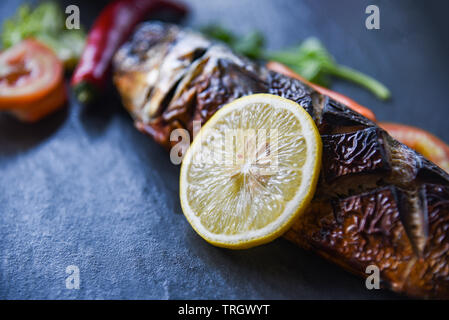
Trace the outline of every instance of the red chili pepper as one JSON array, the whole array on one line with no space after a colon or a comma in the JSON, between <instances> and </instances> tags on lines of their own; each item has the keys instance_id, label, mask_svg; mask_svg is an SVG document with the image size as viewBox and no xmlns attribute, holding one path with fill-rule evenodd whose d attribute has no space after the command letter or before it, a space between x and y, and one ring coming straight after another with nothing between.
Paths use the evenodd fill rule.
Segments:
<instances>
[{"instance_id":1,"label":"red chili pepper","mask_svg":"<svg viewBox=\"0 0 449 320\"><path fill-rule=\"evenodd\" d=\"M149 14L161 9L169 9L180 15L186 15L187 9L184 5L167 0L116 0L106 6L95 21L88 35L86 45L83 51L80 61L75 70L71 80L71 84L75 91L78 100L85 104L92 101L96 94L104 88L106 78L112 58L117 49L124 43L133 30L135 26L145 18Z\"/></svg>"}]
</instances>

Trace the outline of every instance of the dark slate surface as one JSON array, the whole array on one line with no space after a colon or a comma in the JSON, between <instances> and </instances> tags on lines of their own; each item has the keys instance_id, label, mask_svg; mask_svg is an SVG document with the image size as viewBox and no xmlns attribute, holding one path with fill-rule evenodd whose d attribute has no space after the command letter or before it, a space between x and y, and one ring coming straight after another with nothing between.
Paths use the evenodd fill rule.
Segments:
<instances>
[{"instance_id":1,"label":"dark slate surface","mask_svg":"<svg viewBox=\"0 0 449 320\"><path fill-rule=\"evenodd\" d=\"M361 280L281 239L267 245L246 251L231 251L212 247L199 238L189 226L182 215L178 199L178 180L179 168L171 164L166 153L152 141L135 130L129 117L121 108L116 93L112 92L93 110L85 110L71 100L69 108L36 125L23 125L4 115L0 117L0 297L11 299L113 299L256 298L289 299L312 298L396 298L392 293L385 291L368 291ZM381 9L381 31L367 31L364 26L364 9L371 1L263 1L258 0L208 1L190 1L193 11L185 24L193 26L219 21L237 31L244 32L256 28L267 33L269 47L273 49L298 43L304 36L315 35L321 39L340 62L370 74L384 82L392 89L394 99L386 103L379 101L368 93L350 84L336 81L334 88L371 107L382 120L386 119L420 126L449 141L447 93L449 80L448 61L448 1L375 1ZM89 26L103 2L69 1L80 6L82 21ZM81 290L65 289L66 268L69 264L80 267ZM0 4L0 20L12 14L19 3L3 0Z\"/></svg>"}]
</instances>

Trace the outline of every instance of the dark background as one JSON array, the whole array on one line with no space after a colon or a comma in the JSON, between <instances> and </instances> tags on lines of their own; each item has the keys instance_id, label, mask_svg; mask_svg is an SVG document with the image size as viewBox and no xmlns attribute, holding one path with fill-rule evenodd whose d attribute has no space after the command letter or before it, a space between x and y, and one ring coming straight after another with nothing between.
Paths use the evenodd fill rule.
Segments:
<instances>
[{"instance_id":1,"label":"dark background","mask_svg":"<svg viewBox=\"0 0 449 320\"><path fill-rule=\"evenodd\" d=\"M167 154L154 142L134 129L131 119L121 107L116 92L112 91L94 108L86 109L76 104L72 98L68 108L35 125L23 125L6 115L0 115L0 299L212 299L217 298L240 299L285 299L320 298L335 299L358 298L369 299L398 297L387 291L365 290L364 281L282 239L251 250L233 251L213 247L197 236L182 215L178 199L178 182L179 168L171 164ZM196 0L187 2L191 5L191 14L182 24L196 27L212 22L219 22L237 32L259 29L267 36L269 48L276 49L296 44L306 37L313 35L321 39L338 61L375 77L391 88L393 99L383 103L362 89L342 81L335 81L333 88L372 108L379 119L420 126L449 142L447 91L449 82L448 54L449 48L448 1L340 1ZM62 4L79 4L83 24L88 28L105 1L62 1ZM369 3L379 5L381 14L381 30L366 30L364 10ZM69 264L80 267L81 290L65 289L66 268ZM0 1L0 21L12 15L21 1Z\"/></svg>"}]
</instances>

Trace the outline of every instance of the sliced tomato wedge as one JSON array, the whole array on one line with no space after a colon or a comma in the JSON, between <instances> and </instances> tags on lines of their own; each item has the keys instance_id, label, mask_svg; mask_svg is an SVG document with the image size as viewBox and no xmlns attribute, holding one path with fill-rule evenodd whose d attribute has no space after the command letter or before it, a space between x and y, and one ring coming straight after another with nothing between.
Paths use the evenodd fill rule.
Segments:
<instances>
[{"instance_id":1,"label":"sliced tomato wedge","mask_svg":"<svg viewBox=\"0 0 449 320\"><path fill-rule=\"evenodd\" d=\"M275 61L269 61L266 66L271 70L299 80L305 83L320 93L326 95L339 102L345 105L355 111L361 114L372 121L376 121L375 114L369 109L361 105L355 101L339 93L320 86L316 84L312 83L308 81L304 78L285 65Z\"/></svg>"},{"instance_id":2,"label":"sliced tomato wedge","mask_svg":"<svg viewBox=\"0 0 449 320\"><path fill-rule=\"evenodd\" d=\"M63 67L62 63L52 50L36 40L31 39L27 39L8 49L0 53L0 110L6 110L14 114L24 121L36 121L63 105L66 99L66 93L63 82Z\"/></svg>"},{"instance_id":3,"label":"sliced tomato wedge","mask_svg":"<svg viewBox=\"0 0 449 320\"><path fill-rule=\"evenodd\" d=\"M394 138L420 153L425 157L438 165L447 172L449 172L449 146L432 134L422 129L411 126L401 124L385 122L379 122L378 125L389 133Z\"/></svg>"},{"instance_id":4,"label":"sliced tomato wedge","mask_svg":"<svg viewBox=\"0 0 449 320\"><path fill-rule=\"evenodd\" d=\"M65 103L67 100L67 90L65 85L63 82L48 94L39 99L32 102L33 103L18 104L14 110L8 111L20 120L24 122L35 122L50 114L65 105Z\"/></svg>"}]
</instances>

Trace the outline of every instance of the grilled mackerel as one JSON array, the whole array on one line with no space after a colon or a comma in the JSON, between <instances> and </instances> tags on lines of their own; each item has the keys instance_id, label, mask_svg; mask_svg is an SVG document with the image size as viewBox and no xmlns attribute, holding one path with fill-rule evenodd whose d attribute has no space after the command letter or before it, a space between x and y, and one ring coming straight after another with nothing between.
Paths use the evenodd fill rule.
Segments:
<instances>
[{"instance_id":1,"label":"grilled mackerel","mask_svg":"<svg viewBox=\"0 0 449 320\"><path fill-rule=\"evenodd\" d=\"M169 140L173 129L184 128L192 132L192 121L199 120L204 123L221 107L239 97L255 93L269 93L293 100L305 108L314 119L320 131L323 143L322 170L316 193L309 209L285 236L289 240L332 261L353 273L366 277L366 269L370 264L379 267L382 286L414 297L449 298L449 175L416 152L395 140L373 122L343 105L315 91L301 82L271 71L235 54L228 48L205 38L198 33L161 23L145 23L138 28L131 40L122 47L115 56L114 81L122 97L123 103L134 119L136 127L167 148L176 143Z\"/></svg>"}]
</instances>

